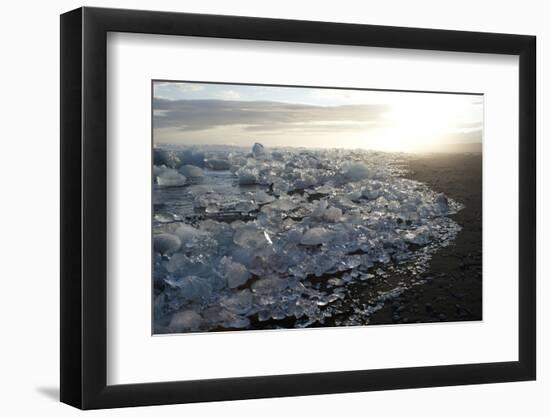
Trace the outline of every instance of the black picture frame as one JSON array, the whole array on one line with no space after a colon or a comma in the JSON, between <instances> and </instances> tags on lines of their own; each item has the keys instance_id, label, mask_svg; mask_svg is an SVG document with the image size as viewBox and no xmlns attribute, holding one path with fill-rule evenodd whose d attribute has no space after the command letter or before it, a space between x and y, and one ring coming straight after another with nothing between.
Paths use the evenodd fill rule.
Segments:
<instances>
[{"instance_id":1,"label":"black picture frame","mask_svg":"<svg viewBox=\"0 0 550 417\"><path fill-rule=\"evenodd\" d=\"M61 401L81 409L89 409L322 394L532 380L536 378L536 142L535 138L536 74L536 38L532 36L274 19L94 8L83 7L61 15L61 376ZM122 32L328 44L517 55L519 59L519 354L519 361L335 372L119 385L107 386L107 287L106 283L107 207L107 180L106 41L108 32Z\"/></svg>"}]
</instances>

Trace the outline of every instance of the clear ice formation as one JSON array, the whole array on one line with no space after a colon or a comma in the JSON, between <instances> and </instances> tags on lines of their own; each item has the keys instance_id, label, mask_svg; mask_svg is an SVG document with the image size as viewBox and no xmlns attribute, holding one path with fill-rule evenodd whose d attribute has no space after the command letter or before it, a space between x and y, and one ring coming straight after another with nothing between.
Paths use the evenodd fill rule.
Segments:
<instances>
[{"instance_id":1,"label":"clear ice formation","mask_svg":"<svg viewBox=\"0 0 550 417\"><path fill-rule=\"evenodd\" d=\"M368 324L369 316L410 287L424 283L422 273L426 271L432 254L453 240L461 227L448 216L463 208L460 204L416 181L404 178L403 157L398 154L354 150L268 149L256 142L251 150L234 147L170 147L154 149L154 213L153 224L154 274L154 333L169 333L258 328L263 323L270 323L271 328L320 326L332 318L334 326ZM367 301L353 290L375 279L384 282ZM388 277L397 275L402 277L391 282Z\"/></svg>"}]
</instances>

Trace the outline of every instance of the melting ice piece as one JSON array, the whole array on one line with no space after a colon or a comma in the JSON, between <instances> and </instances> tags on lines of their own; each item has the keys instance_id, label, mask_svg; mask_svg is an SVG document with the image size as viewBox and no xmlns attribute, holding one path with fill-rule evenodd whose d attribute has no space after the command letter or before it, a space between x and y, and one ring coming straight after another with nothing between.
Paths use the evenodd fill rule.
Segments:
<instances>
[{"instance_id":1,"label":"melting ice piece","mask_svg":"<svg viewBox=\"0 0 550 417\"><path fill-rule=\"evenodd\" d=\"M254 155L256 157L265 155L266 153L265 147L261 144L259 143L255 143L252 148L252 152Z\"/></svg>"},{"instance_id":2,"label":"melting ice piece","mask_svg":"<svg viewBox=\"0 0 550 417\"><path fill-rule=\"evenodd\" d=\"M257 281L252 284L252 290L256 293L260 293L266 295L273 293L277 293L281 291L286 288L287 288L287 284L286 280L275 277L266 277Z\"/></svg>"},{"instance_id":3,"label":"melting ice piece","mask_svg":"<svg viewBox=\"0 0 550 417\"><path fill-rule=\"evenodd\" d=\"M253 304L253 296L249 289L245 289L229 296L221 301L221 305L231 312L237 314L244 314L248 313L251 309Z\"/></svg>"},{"instance_id":4,"label":"melting ice piece","mask_svg":"<svg viewBox=\"0 0 550 417\"><path fill-rule=\"evenodd\" d=\"M367 188L363 190L363 196L368 199L371 200L376 200L380 195L380 191L379 189L375 189Z\"/></svg>"},{"instance_id":5,"label":"melting ice piece","mask_svg":"<svg viewBox=\"0 0 550 417\"><path fill-rule=\"evenodd\" d=\"M323 215L324 218L328 221L332 222L336 222L341 218L343 213L341 209L336 207L331 207L327 209Z\"/></svg>"},{"instance_id":6,"label":"melting ice piece","mask_svg":"<svg viewBox=\"0 0 550 417\"><path fill-rule=\"evenodd\" d=\"M263 230L253 225L245 225L236 229L234 237L234 242L240 246L245 248L252 249L259 249L265 246L269 243Z\"/></svg>"},{"instance_id":7,"label":"melting ice piece","mask_svg":"<svg viewBox=\"0 0 550 417\"><path fill-rule=\"evenodd\" d=\"M293 199L287 196L281 196L281 197L269 204L263 207L261 211L274 211L289 212L296 208L296 204Z\"/></svg>"},{"instance_id":8,"label":"melting ice piece","mask_svg":"<svg viewBox=\"0 0 550 417\"><path fill-rule=\"evenodd\" d=\"M208 233L199 230L189 225L185 224L181 224L174 230L174 234L180 239L182 246L186 246L188 247L192 246L196 239L208 235Z\"/></svg>"},{"instance_id":9,"label":"melting ice piece","mask_svg":"<svg viewBox=\"0 0 550 417\"><path fill-rule=\"evenodd\" d=\"M154 216L155 221L162 223L169 223L175 221L177 218L177 216L171 213L164 213L160 212L162 213L156 213Z\"/></svg>"},{"instance_id":10,"label":"melting ice piece","mask_svg":"<svg viewBox=\"0 0 550 417\"><path fill-rule=\"evenodd\" d=\"M250 273L245 266L237 262L234 262L231 258L225 257L221 260L220 265L224 273L224 277L226 280L229 288L236 288L246 283L250 277Z\"/></svg>"},{"instance_id":11,"label":"melting ice piece","mask_svg":"<svg viewBox=\"0 0 550 417\"><path fill-rule=\"evenodd\" d=\"M247 318L234 313L223 307L219 306L213 306L204 311L204 317L217 327L221 326L227 328L245 328L250 325L250 320Z\"/></svg>"},{"instance_id":12,"label":"melting ice piece","mask_svg":"<svg viewBox=\"0 0 550 417\"><path fill-rule=\"evenodd\" d=\"M163 234L158 234L153 236L153 244L155 251L164 254L169 255L174 253L178 251L181 246L181 240L176 236L171 234L165 233L161 233Z\"/></svg>"},{"instance_id":13,"label":"melting ice piece","mask_svg":"<svg viewBox=\"0 0 550 417\"><path fill-rule=\"evenodd\" d=\"M265 204L271 202L275 200L275 197L272 196L268 194L264 191L263 190L259 190L251 194L252 198L256 204Z\"/></svg>"},{"instance_id":14,"label":"melting ice piece","mask_svg":"<svg viewBox=\"0 0 550 417\"><path fill-rule=\"evenodd\" d=\"M448 201L447 197L443 194L441 193L436 196L434 203L436 207L441 214L447 214L449 209Z\"/></svg>"},{"instance_id":15,"label":"melting ice piece","mask_svg":"<svg viewBox=\"0 0 550 417\"><path fill-rule=\"evenodd\" d=\"M228 170L230 169L230 165L229 161L221 159L209 159L205 161L205 165L209 168L213 170Z\"/></svg>"},{"instance_id":16,"label":"melting ice piece","mask_svg":"<svg viewBox=\"0 0 550 417\"><path fill-rule=\"evenodd\" d=\"M300 243L304 245L317 245L321 244L326 243L331 240L332 232L322 227L315 227L306 231L301 240Z\"/></svg>"},{"instance_id":17,"label":"melting ice piece","mask_svg":"<svg viewBox=\"0 0 550 417\"><path fill-rule=\"evenodd\" d=\"M321 220L325 220L331 222L335 222L341 218L343 213L341 209L336 207L328 207L328 202L325 200L320 200L311 214L312 217L320 218Z\"/></svg>"},{"instance_id":18,"label":"melting ice piece","mask_svg":"<svg viewBox=\"0 0 550 417\"><path fill-rule=\"evenodd\" d=\"M212 285L205 279L197 276L191 275L190 276L180 277L169 279L165 279L165 281L173 290L177 290L179 295L183 300L199 302L208 298L212 293Z\"/></svg>"},{"instance_id":19,"label":"melting ice piece","mask_svg":"<svg viewBox=\"0 0 550 417\"><path fill-rule=\"evenodd\" d=\"M322 217L326 210L328 206L328 204L327 200L320 200L315 206L315 208L311 214L312 217Z\"/></svg>"},{"instance_id":20,"label":"melting ice piece","mask_svg":"<svg viewBox=\"0 0 550 417\"><path fill-rule=\"evenodd\" d=\"M169 325L170 328L176 331L188 331L199 330L203 321L201 315L193 310L185 310L185 311L177 313L173 315Z\"/></svg>"},{"instance_id":21,"label":"melting ice piece","mask_svg":"<svg viewBox=\"0 0 550 417\"><path fill-rule=\"evenodd\" d=\"M168 168L161 173L157 177L157 182L159 186L164 187L170 187L183 186L186 182L186 177L174 169Z\"/></svg>"},{"instance_id":22,"label":"melting ice piece","mask_svg":"<svg viewBox=\"0 0 550 417\"><path fill-rule=\"evenodd\" d=\"M189 149L187 149L177 154L182 164L188 164L193 165L199 167L204 167L204 161L205 155L203 152L199 152Z\"/></svg>"},{"instance_id":23,"label":"melting ice piece","mask_svg":"<svg viewBox=\"0 0 550 417\"><path fill-rule=\"evenodd\" d=\"M258 172L256 168L251 168L246 166L241 168L236 172L236 173L239 179L239 184L244 185L252 185L257 183L258 181Z\"/></svg>"},{"instance_id":24,"label":"melting ice piece","mask_svg":"<svg viewBox=\"0 0 550 417\"><path fill-rule=\"evenodd\" d=\"M178 252L171 257L169 261L165 265L166 271L171 275L169 276L170 284L174 285L186 276L193 276L193 280L202 280L199 285L205 284L216 289L226 287L223 279L215 269L212 263L200 256L195 256L189 257L180 252Z\"/></svg>"},{"instance_id":25,"label":"melting ice piece","mask_svg":"<svg viewBox=\"0 0 550 417\"><path fill-rule=\"evenodd\" d=\"M203 170L200 168L196 166L192 165L182 165L184 166L180 167L179 172L183 175L189 178L200 178L204 176Z\"/></svg>"},{"instance_id":26,"label":"melting ice piece","mask_svg":"<svg viewBox=\"0 0 550 417\"><path fill-rule=\"evenodd\" d=\"M346 166L343 171L343 174L346 179L352 181L357 181L368 178L369 174L369 170L366 164L360 163L354 163Z\"/></svg>"},{"instance_id":27,"label":"melting ice piece","mask_svg":"<svg viewBox=\"0 0 550 417\"><path fill-rule=\"evenodd\" d=\"M411 243L423 245L428 243L431 237L431 233L429 227L424 225L419 227L415 230L412 230L405 233L403 237L405 241L407 241Z\"/></svg>"},{"instance_id":28,"label":"melting ice piece","mask_svg":"<svg viewBox=\"0 0 550 417\"><path fill-rule=\"evenodd\" d=\"M171 168L175 168L179 166L181 162L179 158L175 152L163 149L157 148L153 148L153 156L154 164L159 166L164 165Z\"/></svg>"}]
</instances>

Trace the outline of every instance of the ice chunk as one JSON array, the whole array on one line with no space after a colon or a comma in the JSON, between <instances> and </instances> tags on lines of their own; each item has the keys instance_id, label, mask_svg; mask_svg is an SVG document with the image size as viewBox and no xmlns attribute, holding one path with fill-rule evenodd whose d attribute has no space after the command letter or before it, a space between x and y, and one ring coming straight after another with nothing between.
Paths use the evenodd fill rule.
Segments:
<instances>
[{"instance_id":1,"label":"ice chunk","mask_svg":"<svg viewBox=\"0 0 550 417\"><path fill-rule=\"evenodd\" d=\"M178 157L175 152L163 149L157 148L153 148L153 164L159 166L164 165L170 168L177 168L182 163Z\"/></svg>"},{"instance_id":2,"label":"ice chunk","mask_svg":"<svg viewBox=\"0 0 550 417\"><path fill-rule=\"evenodd\" d=\"M205 154L199 151L187 149L177 154L182 164L186 164L195 166L203 168L204 164Z\"/></svg>"},{"instance_id":3,"label":"ice chunk","mask_svg":"<svg viewBox=\"0 0 550 417\"><path fill-rule=\"evenodd\" d=\"M336 191L334 187L330 185L326 184L325 184L321 186L320 186L315 189L315 193L322 194L330 194L335 192Z\"/></svg>"},{"instance_id":4,"label":"ice chunk","mask_svg":"<svg viewBox=\"0 0 550 417\"><path fill-rule=\"evenodd\" d=\"M185 185L186 181L186 177L174 169L169 168L164 170L161 174L157 176L157 182L159 186L164 187L172 187L181 186Z\"/></svg>"},{"instance_id":5,"label":"ice chunk","mask_svg":"<svg viewBox=\"0 0 550 417\"><path fill-rule=\"evenodd\" d=\"M257 209L257 206L255 202L250 200L244 200L236 203L234 206L235 211L245 214L255 210Z\"/></svg>"},{"instance_id":6,"label":"ice chunk","mask_svg":"<svg viewBox=\"0 0 550 417\"><path fill-rule=\"evenodd\" d=\"M200 178L204 176L203 170L200 168L196 166L192 165L182 165L184 166L180 167L179 172L183 175L188 178Z\"/></svg>"},{"instance_id":7,"label":"ice chunk","mask_svg":"<svg viewBox=\"0 0 550 417\"><path fill-rule=\"evenodd\" d=\"M322 227L316 227L310 229L306 231L302 238L300 242L303 245L318 245L326 243L330 240L332 236L332 232Z\"/></svg>"},{"instance_id":8,"label":"ice chunk","mask_svg":"<svg viewBox=\"0 0 550 417\"><path fill-rule=\"evenodd\" d=\"M220 159L207 159L205 162L206 167L207 167L213 170L229 170L230 168L230 164L228 160Z\"/></svg>"},{"instance_id":9,"label":"ice chunk","mask_svg":"<svg viewBox=\"0 0 550 417\"><path fill-rule=\"evenodd\" d=\"M271 202L275 200L275 197L272 196L268 194L264 191L263 190L259 190L251 194L252 199L253 199L256 204L265 204Z\"/></svg>"},{"instance_id":10,"label":"ice chunk","mask_svg":"<svg viewBox=\"0 0 550 417\"><path fill-rule=\"evenodd\" d=\"M198 302L204 301L212 295L212 287L208 280L195 276L191 275L189 276L181 277L170 279L166 279L165 281L172 289L177 291L180 297L184 300Z\"/></svg>"},{"instance_id":11,"label":"ice chunk","mask_svg":"<svg viewBox=\"0 0 550 417\"><path fill-rule=\"evenodd\" d=\"M220 304L224 307L229 311L236 314L246 314L252 309L253 305L253 296L249 289L245 289L234 294L222 300Z\"/></svg>"},{"instance_id":12,"label":"ice chunk","mask_svg":"<svg viewBox=\"0 0 550 417\"><path fill-rule=\"evenodd\" d=\"M179 331L190 331L199 330L203 321L203 320L200 314L192 310L185 310L185 311L177 313L173 315L171 320L169 326L172 330Z\"/></svg>"},{"instance_id":13,"label":"ice chunk","mask_svg":"<svg viewBox=\"0 0 550 417\"><path fill-rule=\"evenodd\" d=\"M448 201L447 197L443 194L441 193L436 196L434 203L437 210L442 214L447 214L447 213L449 209Z\"/></svg>"},{"instance_id":14,"label":"ice chunk","mask_svg":"<svg viewBox=\"0 0 550 417\"><path fill-rule=\"evenodd\" d=\"M229 157L230 162L232 166L231 169L232 172L236 172L239 168L247 164L248 160L249 159L240 154L230 154Z\"/></svg>"},{"instance_id":15,"label":"ice chunk","mask_svg":"<svg viewBox=\"0 0 550 417\"><path fill-rule=\"evenodd\" d=\"M252 291L256 293L270 294L271 293L277 293L287 287L287 283L282 279L275 277L266 277L257 281L252 284Z\"/></svg>"},{"instance_id":16,"label":"ice chunk","mask_svg":"<svg viewBox=\"0 0 550 417\"><path fill-rule=\"evenodd\" d=\"M336 207L328 207L328 202L325 200L321 200L315 207L311 215L313 217L319 218L326 221L332 222L336 222L341 218L343 213L341 209Z\"/></svg>"},{"instance_id":17,"label":"ice chunk","mask_svg":"<svg viewBox=\"0 0 550 417\"><path fill-rule=\"evenodd\" d=\"M324 214L328 206L328 204L327 200L322 200L318 202L313 206L315 207L311 214L312 217L322 217Z\"/></svg>"},{"instance_id":18,"label":"ice chunk","mask_svg":"<svg viewBox=\"0 0 550 417\"><path fill-rule=\"evenodd\" d=\"M421 245L426 244L430 241L431 233L429 227L425 226L421 226L415 230L408 231L404 234L403 239L408 242Z\"/></svg>"},{"instance_id":19,"label":"ice chunk","mask_svg":"<svg viewBox=\"0 0 550 417\"><path fill-rule=\"evenodd\" d=\"M380 190L376 189L365 188L367 189L363 190L363 196L370 200L376 200L380 195Z\"/></svg>"},{"instance_id":20,"label":"ice chunk","mask_svg":"<svg viewBox=\"0 0 550 417\"><path fill-rule=\"evenodd\" d=\"M281 196L281 197L269 204L264 207L263 210L270 211L270 210L277 211L287 212L291 211L296 208L297 205L295 200L287 196Z\"/></svg>"},{"instance_id":21,"label":"ice chunk","mask_svg":"<svg viewBox=\"0 0 550 417\"><path fill-rule=\"evenodd\" d=\"M205 212L208 213L217 213L220 211L220 207L215 203L211 204L208 204L205 208Z\"/></svg>"},{"instance_id":22,"label":"ice chunk","mask_svg":"<svg viewBox=\"0 0 550 417\"><path fill-rule=\"evenodd\" d=\"M346 179L350 181L357 181L368 178L369 174L369 169L366 164L362 163L353 163L346 166L343 171L343 174Z\"/></svg>"},{"instance_id":23,"label":"ice chunk","mask_svg":"<svg viewBox=\"0 0 550 417\"><path fill-rule=\"evenodd\" d=\"M258 228L253 225L245 225L247 226L240 227L235 231L234 238L234 242L239 245L246 248L251 249L259 249L269 244L268 235L264 234L264 230Z\"/></svg>"},{"instance_id":24,"label":"ice chunk","mask_svg":"<svg viewBox=\"0 0 550 417\"><path fill-rule=\"evenodd\" d=\"M208 234L206 233L186 224L181 224L174 230L174 234L180 239L182 246L192 246L196 239L197 239Z\"/></svg>"},{"instance_id":25,"label":"ice chunk","mask_svg":"<svg viewBox=\"0 0 550 417\"><path fill-rule=\"evenodd\" d=\"M236 173L239 179L239 184L244 185L252 185L257 183L258 181L258 173L257 169L245 166L245 167L240 168Z\"/></svg>"},{"instance_id":26,"label":"ice chunk","mask_svg":"<svg viewBox=\"0 0 550 417\"><path fill-rule=\"evenodd\" d=\"M154 220L160 223L169 223L174 221L178 219L179 218L175 215L171 213L165 213L159 212L161 213L156 213L154 216Z\"/></svg>"},{"instance_id":27,"label":"ice chunk","mask_svg":"<svg viewBox=\"0 0 550 417\"><path fill-rule=\"evenodd\" d=\"M166 270L175 276L186 275L195 275L203 277L208 277L212 281L216 281L216 273L212 264L206 259L200 256L189 256L180 252L174 254L166 265ZM217 277L221 280L221 277Z\"/></svg>"},{"instance_id":28,"label":"ice chunk","mask_svg":"<svg viewBox=\"0 0 550 417\"><path fill-rule=\"evenodd\" d=\"M350 192L345 196L351 201L356 202L360 200L362 196L363 196L361 191L357 190L355 190Z\"/></svg>"},{"instance_id":29,"label":"ice chunk","mask_svg":"<svg viewBox=\"0 0 550 417\"><path fill-rule=\"evenodd\" d=\"M223 271L224 277L226 280L229 288L236 288L246 283L251 275L245 266L227 257L225 257L221 260L220 265Z\"/></svg>"},{"instance_id":30,"label":"ice chunk","mask_svg":"<svg viewBox=\"0 0 550 417\"><path fill-rule=\"evenodd\" d=\"M159 165L154 165L153 168L153 177L155 182L156 182L156 178L164 173L168 170L171 169L166 166L167 165L163 165L157 166Z\"/></svg>"},{"instance_id":31,"label":"ice chunk","mask_svg":"<svg viewBox=\"0 0 550 417\"><path fill-rule=\"evenodd\" d=\"M155 251L164 254L169 255L174 253L178 251L181 246L181 240L176 236L171 234L165 233L161 233L163 234L158 234L153 236L153 244Z\"/></svg>"},{"instance_id":32,"label":"ice chunk","mask_svg":"<svg viewBox=\"0 0 550 417\"><path fill-rule=\"evenodd\" d=\"M333 222L337 222L341 218L343 213L341 209L336 207L329 207L322 216L328 221Z\"/></svg>"},{"instance_id":33,"label":"ice chunk","mask_svg":"<svg viewBox=\"0 0 550 417\"><path fill-rule=\"evenodd\" d=\"M246 317L241 316L232 312L225 308L220 306L213 306L204 311L204 315L206 319L215 324L215 327L232 328L245 328L249 326L250 320Z\"/></svg>"},{"instance_id":34,"label":"ice chunk","mask_svg":"<svg viewBox=\"0 0 550 417\"><path fill-rule=\"evenodd\" d=\"M264 156L266 153L265 147L261 144L259 143L255 143L252 148L252 153L253 153L255 157Z\"/></svg>"}]
</instances>

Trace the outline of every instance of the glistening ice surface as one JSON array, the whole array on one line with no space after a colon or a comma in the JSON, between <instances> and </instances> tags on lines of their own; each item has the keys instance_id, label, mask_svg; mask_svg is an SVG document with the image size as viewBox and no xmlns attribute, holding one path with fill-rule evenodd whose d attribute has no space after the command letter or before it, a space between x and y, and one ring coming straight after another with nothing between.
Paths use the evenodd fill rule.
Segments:
<instances>
[{"instance_id":1,"label":"glistening ice surface","mask_svg":"<svg viewBox=\"0 0 550 417\"><path fill-rule=\"evenodd\" d=\"M369 316L407 289L425 282L431 254L449 244L460 230L460 226L447 216L463 208L460 204L416 181L402 178L407 169L400 154L340 149L317 150L293 148L267 149L257 143L251 149L223 146L156 146L154 150L153 185L153 225L154 333L174 333L245 329L295 328L327 326L365 325L369 323Z\"/></svg>"}]
</instances>

